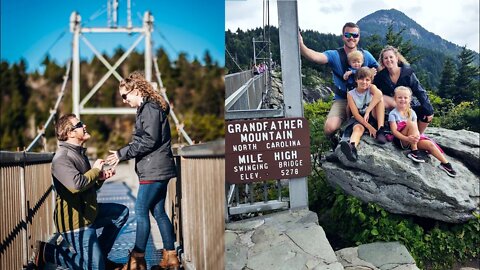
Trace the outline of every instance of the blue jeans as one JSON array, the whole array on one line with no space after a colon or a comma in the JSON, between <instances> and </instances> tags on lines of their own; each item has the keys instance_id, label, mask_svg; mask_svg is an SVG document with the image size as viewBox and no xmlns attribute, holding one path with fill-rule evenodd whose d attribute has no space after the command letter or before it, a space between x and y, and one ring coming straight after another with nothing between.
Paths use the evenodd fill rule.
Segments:
<instances>
[{"instance_id":1,"label":"blue jeans","mask_svg":"<svg viewBox=\"0 0 480 270\"><path fill-rule=\"evenodd\" d=\"M45 245L45 260L50 263L76 270L81 270L85 269L92 270L105 270L105 262L117 236L121 229L128 219L128 209L125 205L110 203L99 203L97 217L91 225L79 231L61 233L63 237L75 251L74 253L67 247L60 246L49 244ZM97 238L97 229L103 228L102 233Z\"/></svg>"},{"instance_id":2,"label":"blue jeans","mask_svg":"<svg viewBox=\"0 0 480 270\"><path fill-rule=\"evenodd\" d=\"M148 238L150 234L150 226L149 213L152 213L158 225L161 235L164 249L170 250L174 250L174 240L175 238L172 224L168 216L165 211L165 201L167 192L167 188L169 180L163 180L165 181L160 181L149 184L141 184L139 188L135 208L137 220L136 238L134 250L137 252L144 253L146 248Z\"/></svg>"}]
</instances>

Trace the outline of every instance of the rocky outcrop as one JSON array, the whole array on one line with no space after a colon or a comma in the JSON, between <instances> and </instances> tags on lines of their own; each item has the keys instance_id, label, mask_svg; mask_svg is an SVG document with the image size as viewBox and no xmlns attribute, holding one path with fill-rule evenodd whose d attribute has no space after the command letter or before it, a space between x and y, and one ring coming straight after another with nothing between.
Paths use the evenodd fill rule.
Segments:
<instances>
[{"instance_id":1,"label":"rocky outcrop","mask_svg":"<svg viewBox=\"0 0 480 270\"><path fill-rule=\"evenodd\" d=\"M416 270L420 269L417 267L413 258L408 251L405 246L397 242L378 242L374 243L359 245L361 246L342 249L335 252L336 255L339 261L343 266L345 270Z\"/></svg>"},{"instance_id":2,"label":"rocky outcrop","mask_svg":"<svg viewBox=\"0 0 480 270\"><path fill-rule=\"evenodd\" d=\"M277 71L273 71L271 77L272 75L271 82L271 88L266 94L263 105L262 106L263 109L278 109L283 108L283 88L282 84L281 73Z\"/></svg>"},{"instance_id":3,"label":"rocky outcrop","mask_svg":"<svg viewBox=\"0 0 480 270\"><path fill-rule=\"evenodd\" d=\"M306 103L311 103L315 102L319 100L327 101L327 100L331 99L333 91L328 87L323 85L319 85L316 87L308 87L304 86L302 87L303 97L303 101L308 102Z\"/></svg>"},{"instance_id":4,"label":"rocky outcrop","mask_svg":"<svg viewBox=\"0 0 480 270\"><path fill-rule=\"evenodd\" d=\"M283 87L282 83L281 72L275 71L277 72L272 72L272 87L267 93L263 104L263 108L267 109L277 109L282 108L283 104ZM304 102L311 103L315 102L318 100L322 100L326 101L331 99L332 95L332 90L321 82L320 78L318 78L319 81L315 84L316 86L312 87L302 86L303 100Z\"/></svg>"},{"instance_id":5,"label":"rocky outcrop","mask_svg":"<svg viewBox=\"0 0 480 270\"><path fill-rule=\"evenodd\" d=\"M478 164L480 164L479 149L479 134L467 131L451 131L439 128L428 128L428 135L436 139L439 144L448 153L447 158L452 164L457 173L457 178L451 178L443 171L437 168L438 162L433 156L425 163L415 163L406 157L407 151L402 151L394 147L392 143L381 145L376 144L373 139L363 135L358 151L359 157L356 162L349 162L338 147L323 165L327 175L327 179L332 185L341 187L345 192L358 198L365 202L375 202L390 212L400 214L415 215L453 223L461 223L473 218L472 211L479 211L480 191L478 172Z\"/></svg>"},{"instance_id":6,"label":"rocky outcrop","mask_svg":"<svg viewBox=\"0 0 480 270\"><path fill-rule=\"evenodd\" d=\"M261 216L244 221L226 224L225 240L226 252L226 269L262 270L267 269L324 269L339 270L343 269L342 265L338 262L334 252L329 243L322 228L318 224L318 219L316 214L307 210L284 211L269 215Z\"/></svg>"},{"instance_id":7,"label":"rocky outcrop","mask_svg":"<svg viewBox=\"0 0 480 270\"><path fill-rule=\"evenodd\" d=\"M439 128L428 128L426 131L426 135L435 140L443 149L448 155L458 158L472 171L478 175L480 175L480 149L479 145L480 139L480 134L473 132L464 130L458 131Z\"/></svg>"}]
</instances>

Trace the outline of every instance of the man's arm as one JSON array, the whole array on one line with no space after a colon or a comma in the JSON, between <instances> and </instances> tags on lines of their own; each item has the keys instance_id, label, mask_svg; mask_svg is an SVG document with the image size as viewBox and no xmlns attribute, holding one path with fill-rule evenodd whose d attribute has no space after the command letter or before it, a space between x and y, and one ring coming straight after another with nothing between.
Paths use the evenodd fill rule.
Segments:
<instances>
[{"instance_id":1,"label":"man's arm","mask_svg":"<svg viewBox=\"0 0 480 270\"><path fill-rule=\"evenodd\" d=\"M322 53L318 52L315 51L309 48L303 43L303 39L299 32L299 41L300 51L302 55L311 61L315 62L319 64L326 64L328 63L328 59L326 55Z\"/></svg>"},{"instance_id":2,"label":"man's arm","mask_svg":"<svg viewBox=\"0 0 480 270\"><path fill-rule=\"evenodd\" d=\"M96 166L83 174L76 167L71 159L67 157L63 158L56 159L52 164L52 175L66 187L70 191L73 193L82 192L90 188L95 185L100 173L100 169Z\"/></svg>"}]
</instances>

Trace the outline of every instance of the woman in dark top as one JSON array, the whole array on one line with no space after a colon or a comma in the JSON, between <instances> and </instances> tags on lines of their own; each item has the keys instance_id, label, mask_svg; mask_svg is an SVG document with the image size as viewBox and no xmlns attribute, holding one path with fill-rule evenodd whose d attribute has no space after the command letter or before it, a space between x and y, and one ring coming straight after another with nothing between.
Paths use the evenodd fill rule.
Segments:
<instances>
[{"instance_id":1,"label":"woman in dark top","mask_svg":"<svg viewBox=\"0 0 480 270\"><path fill-rule=\"evenodd\" d=\"M405 59L395 47L391 46L386 46L381 52L378 62L380 63L380 70L374 78L374 83L383 93L385 108L390 109L395 107L395 103L393 98L394 94L394 89L399 86L409 87L412 91L414 99L412 99L411 106L418 116L418 126L420 134L424 132L430 122L432 121L434 112L426 91L421 85L414 72Z\"/></svg>"},{"instance_id":2,"label":"woman in dark top","mask_svg":"<svg viewBox=\"0 0 480 270\"><path fill-rule=\"evenodd\" d=\"M120 161L135 158L135 170L138 176L140 184L135 205L135 212L137 219L137 224L135 245L123 270L130 269L146 270L145 251L148 238L150 234L150 227L149 212L153 215L161 233L163 244L163 253L162 260L159 264L161 269L178 269L179 263L174 245L175 238L172 224L165 211L165 202L169 180L176 176L176 169L171 148L171 136L168 118L169 106L165 100L139 72L134 72L121 82L119 86L119 92L124 102L137 109L135 127L132 140L129 144L109 155L106 160L107 164L115 165Z\"/></svg>"}]
</instances>

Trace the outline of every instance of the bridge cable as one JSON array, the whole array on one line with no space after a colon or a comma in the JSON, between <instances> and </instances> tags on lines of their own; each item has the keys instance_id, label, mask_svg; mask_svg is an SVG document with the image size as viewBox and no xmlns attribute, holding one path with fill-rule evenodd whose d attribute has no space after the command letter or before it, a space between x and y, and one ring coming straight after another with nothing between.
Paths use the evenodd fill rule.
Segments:
<instances>
[{"instance_id":1,"label":"bridge cable","mask_svg":"<svg viewBox=\"0 0 480 270\"><path fill-rule=\"evenodd\" d=\"M166 94L166 89L164 86L161 78L161 74L159 70L157 61L157 57L154 57L154 65L156 77L159 84L160 92L164 98L169 104L170 102ZM186 132L183 127L183 124L180 124L178 119L175 114L173 110L173 108L170 108L171 115L173 120L174 120L175 125L185 139L189 144L189 145L193 145L194 143Z\"/></svg>"},{"instance_id":2,"label":"bridge cable","mask_svg":"<svg viewBox=\"0 0 480 270\"><path fill-rule=\"evenodd\" d=\"M162 39L164 39L166 42L175 53L177 56L178 59L179 53L171 43L165 36L157 27L156 30Z\"/></svg>"},{"instance_id":3,"label":"bridge cable","mask_svg":"<svg viewBox=\"0 0 480 270\"><path fill-rule=\"evenodd\" d=\"M81 26L83 26L88 23L97 18L101 15L107 11L107 7L105 5L101 5L103 6L97 10L91 15L87 21L83 22L82 22Z\"/></svg>"},{"instance_id":4,"label":"bridge cable","mask_svg":"<svg viewBox=\"0 0 480 270\"><path fill-rule=\"evenodd\" d=\"M225 46L225 49L227 53L236 65L242 72L244 71L235 60L231 54Z\"/></svg>"},{"instance_id":5,"label":"bridge cable","mask_svg":"<svg viewBox=\"0 0 480 270\"><path fill-rule=\"evenodd\" d=\"M63 30L50 46L48 48L41 58L40 57L40 61L44 61L43 60L46 56L50 54L50 52L55 46L65 35L69 29L69 27L68 26L63 28ZM96 11L90 16L88 20L82 23L82 27L83 26L91 21L95 19L99 16L103 14L106 10L106 8L102 6L103 10L101 8Z\"/></svg>"},{"instance_id":6,"label":"bridge cable","mask_svg":"<svg viewBox=\"0 0 480 270\"><path fill-rule=\"evenodd\" d=\"M63 78L64 80L62 85L61 90L58 95L54 108L50 110L50 115L47 120L44 126L40 129L38 134L30 144L25 151L25 152L29 152L38 141L41 137L45 135L45 131L53 119L53 118L56 114L61 101L64 95L69 76L71 64L72 60L70 59L67 64L67 68L65 74Z\"/></svg>"}]
</instances>

